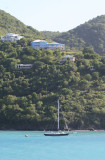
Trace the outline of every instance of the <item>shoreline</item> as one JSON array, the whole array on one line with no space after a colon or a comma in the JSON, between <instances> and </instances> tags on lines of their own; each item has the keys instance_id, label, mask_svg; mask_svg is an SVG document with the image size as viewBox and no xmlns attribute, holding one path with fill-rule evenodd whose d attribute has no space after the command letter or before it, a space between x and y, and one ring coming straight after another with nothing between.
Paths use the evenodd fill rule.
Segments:
<instances>
[{"instance_id":1,"label":"shoreline","mask_svg":"<svg viewBox=\"0 0 105 160\"><path fill-rule=\"evenodd\" d=\"M97 130L70 130L73 131L105 131L105 130L99 130L95 129Z\"/></svg>"},{"instance_id":2,"label":"shoreline","mask_svg":"<svg viewBox=\"0 0 105 160\"><path fill-rule=\"evenodd\" d=\"M86 129L82 130L78 130L74 129L69 131L70 132L75 132L75 131L77 132L86 131L84 132L88 131L92 131L90 132L94 131L92 132L97 131L105 131L105 129L99 129L89 130L91 129L84 130ZM5 130L0 129L0 131L33 131L40 132L44 132L46 130L20 130L10 129L6 129L8 130L4 129ZM50 130L49 129L49 131L50 131Z\"/></svg>"}]
</instances>

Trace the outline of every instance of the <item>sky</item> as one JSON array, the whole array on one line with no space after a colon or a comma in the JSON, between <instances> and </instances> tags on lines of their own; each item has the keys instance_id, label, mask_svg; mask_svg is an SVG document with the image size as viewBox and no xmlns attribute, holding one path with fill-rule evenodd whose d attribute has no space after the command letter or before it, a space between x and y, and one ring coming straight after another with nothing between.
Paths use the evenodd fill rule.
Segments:
<instances>
[{"instance_id":1,"label":"sky","mask_svg":"<svg viewBox=\"0 0 105 160\"><path fill-rule=\"evenodd\" d=\"M96 17L101 15L105 15L105 0L0 0L0 9L3 10L8 13L15 17L19 20L23 22L25 24L29 26L31 26L39 31L55 31L64 32L72 29Z\"/></svg>"}]
</instances>

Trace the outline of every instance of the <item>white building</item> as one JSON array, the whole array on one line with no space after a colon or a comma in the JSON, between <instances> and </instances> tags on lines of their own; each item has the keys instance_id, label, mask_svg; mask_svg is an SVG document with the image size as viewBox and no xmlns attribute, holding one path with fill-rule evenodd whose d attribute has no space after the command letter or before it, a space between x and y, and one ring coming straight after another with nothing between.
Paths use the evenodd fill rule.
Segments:
<instances>
[{"instance_id":1,"label":"white building","mask_svg":"<svg viewBox=\"0 0 105 160\"><path fill-rule=\"evenodd\" d=\"M34 64L17 64L17 68L20 69L31 69L33 65Z\"/></svg>"},{"instance_id":2,"label":"white building","mask_svg":"<svg viewBox=\"0 0 105 160\"><path fill-rule=\"evenodd\" d=\"M7 33L6 35L1 37L1 39L4 43L5 41L10 42L15 42L21 39L22 38L24 37L17 34L11 33Z\"/></svg>"},{"instance_id":3,"label":"white building","mask_svg":"<svg viewBox=\"0 0 105 160\"><path fill-rule=\"evenodd\" d=\"M75 57L68 55L66 56L64 56L60 62L62 62L62 63L66 61L68 58L71 62L75 62Z\"/></svg>"}]
</instances>

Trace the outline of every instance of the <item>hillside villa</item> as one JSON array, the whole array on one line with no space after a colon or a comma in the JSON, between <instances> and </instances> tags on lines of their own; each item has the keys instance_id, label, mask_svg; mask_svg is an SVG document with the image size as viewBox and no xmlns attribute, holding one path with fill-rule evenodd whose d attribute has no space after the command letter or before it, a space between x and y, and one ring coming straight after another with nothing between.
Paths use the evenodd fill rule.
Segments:
<instances>
[{"instance_id":1,"label":"hillside villa","mask_svg":"<svg viewBox=\"0 0 105 160\"><path fill-rule=\"evenodd\" d=\"M62 63L66 61L68 58L71 62L75 62L75 57L69 55L65 55L67 56L64 56L60 62Z\"/></svg>"},{"instance_id":2,"label":"hillside villa","mask_svg":"<svg viewBox=\"0 0 105 160\"><path fill-rule=\"evenodd\" d=\"M33 66L33 64L17 64L17 68L20 69L31 69Z\"/></svg>"},{"instance_id":3,"label":"hillside villa","mask_svg":"<svg viewBox=\"0 0 105 160\"><path fill-rule=\"evenodd\" d=\"M24 37L17 34L12 33L8 33L4 36L1 36L1 39L4 43L5 41L10 42L15 42L21 39L22 38Z\"/></svg>"},{"instance_id":4,"label":"hillside villa","mask_svg":"<svg viewBox=\"0 0 105 160\"><path fill-rule=\"evenodd\" d=\"M31 46L36 49L48 49L55 50L57 49L61 50L65 50L65 44L61 44L56 42L48 43L46 42L48 41L42 40L36 40L31 42Z\"/></svg>"}]
</instances>

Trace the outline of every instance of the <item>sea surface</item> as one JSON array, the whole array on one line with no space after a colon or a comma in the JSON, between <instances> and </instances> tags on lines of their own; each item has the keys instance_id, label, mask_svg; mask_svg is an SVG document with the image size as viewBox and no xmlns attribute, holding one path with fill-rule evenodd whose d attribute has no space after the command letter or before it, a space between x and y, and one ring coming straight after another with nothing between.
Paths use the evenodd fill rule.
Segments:
<instances>
[{"instance_id":1,"label":"sea surface","mask_svg":"<svg viewBox=\"0 0 105 160\"><path fill-rule=\"evenodd\" d=\"M70 132L70 136L58 137L52 137L44 136L44 132L34 131L0 131L0 160L105 160L105 131L80 131ZM27 133L28 137L24 137Z\"/></svg>"}]
</instances>

